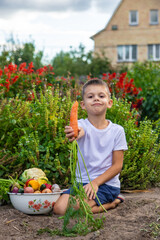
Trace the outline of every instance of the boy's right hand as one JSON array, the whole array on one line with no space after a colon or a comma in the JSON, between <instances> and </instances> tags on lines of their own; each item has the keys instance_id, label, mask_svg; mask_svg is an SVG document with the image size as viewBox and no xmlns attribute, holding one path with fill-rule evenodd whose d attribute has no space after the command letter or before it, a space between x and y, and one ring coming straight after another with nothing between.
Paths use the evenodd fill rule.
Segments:
<instances>
[{"instance_id":1,"label":"boy's right hand","mask_svg":"<svg viewBox=\"0 0 160 240\"><path fill-rule=\"evenodd\" d=\"M65 126L65 130L64 131L66 134L66 136L69 140L71 142L75 140L74 133L74 131L72 127L70 126Z\"/></svg>"},{"instance_id":2,"label":"boy's right hand","mask_svg":"<svg viewBox=\"0 0 160 240\"><path fill-rule=\"evenodd\" d=\"M70 126L65 126L65 128L64 132L66 133L66 137L68 138L70 142L73 142L75 139L77 140L82 137L84 136L84 132L83 128L79 127L78 130L78 134L77 138L74 137L74 131L72 127Z\"/></svg>"}]
</instances>

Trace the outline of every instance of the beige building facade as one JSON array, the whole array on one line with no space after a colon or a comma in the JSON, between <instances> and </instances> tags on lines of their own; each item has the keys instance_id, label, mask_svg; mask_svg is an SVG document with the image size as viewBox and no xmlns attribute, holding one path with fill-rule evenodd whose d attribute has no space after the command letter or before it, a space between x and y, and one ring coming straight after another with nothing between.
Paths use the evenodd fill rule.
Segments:
<instances>
[{"instance_id":1,"label":"beige building facade","mask_svg":"<svg viewBox=\"0 0 160 240\"><path fill-rule=\"evenodd\" d=\"M116 66L122 64L129 65L136 61L144 62L145 60L160 61L160 0L121 0L108 23L105 28L97 33L91 37L94 41L94 54L98 53L101 57L102 52L110 59L112 66Z\"/></svg>"}]
</instances>

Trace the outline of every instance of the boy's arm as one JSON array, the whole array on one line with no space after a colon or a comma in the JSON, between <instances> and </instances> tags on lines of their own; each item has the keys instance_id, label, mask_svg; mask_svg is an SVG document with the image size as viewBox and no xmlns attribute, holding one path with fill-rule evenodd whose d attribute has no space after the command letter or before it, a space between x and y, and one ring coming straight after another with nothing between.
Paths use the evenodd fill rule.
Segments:
<instances>
[{"instance_id":1,"label":"boy's arm","mask_svg":"<svg viewBox=\"0 0 160 240\"><path fill-rule=\"evenodd\" d=\"M78 134L77 138L74 137L74 131L72 127L70 126L66 126L65 129L64 133L65 132L66 133L66 137L68 138L70 142L74 141L75 139L77 140L84 136L85 133L83 128L82 127L78 127Z\"/></svg>"},{"instance_id":2,"label":"boy's arm","mask_svg":"<svg viewBox=\"0 0 160 240\"><path fill-rule=\"evenodd\" d=\"M96 193L98 191L98 187L111 179L119 173L120 173L123 166L123 160L124 154L123 150L118 150L120 151L114 151L113 154L112 162L112 166L108 169L101 175L99 176L91 182L92 184L92 187L90 183L84 186L85 190L86 193L89 199L90 200L95 198L95 194L92 188L93 185L93 187Z\"/></svg>"}]
</instances>

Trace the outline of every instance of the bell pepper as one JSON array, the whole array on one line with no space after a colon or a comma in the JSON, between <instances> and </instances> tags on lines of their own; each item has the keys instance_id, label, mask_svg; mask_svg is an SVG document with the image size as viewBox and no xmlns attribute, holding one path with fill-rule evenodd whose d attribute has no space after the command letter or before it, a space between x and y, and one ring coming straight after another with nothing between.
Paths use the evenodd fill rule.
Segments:
<instances>
[{"instance_id":1,"label":"bell pepper","mask_svg":"<svg viewBox=\"0 0 160 240\"><path fill-rule=\"evenodd\" d=\"M38 190L40 186L39 182L37 180L33 179L28 182L28 187L32 187L34 190Z\"/></svg>"},{"instance_id":2,"label":"bell pepper","mask_svg":"<svg viewBox=\"0 0 160 240\"><path fill-rule=\"evenodd\" d=\"M45 183L46 187L46 188L51 190L52 186L53 185L49 184Z\"/></svg>"},{"instance_id":3,"label":"bell pepper","mask_svg":"<svg viewBox=\"0 0 160 240\"><path fill-rule=\"evenodd\" d=\"M29 182L32 180L34 180L34 178L31 178L27 180L25 184L25 187L28 187Z\"/></svg>"},{"instance_id":4,"label":"bell pepper","mask_svg":"<svg viewBox=\"0 0 160 240\"><path fill-rule=\"evenodd\" d=\"M40 177L40 179L39 177L37 181L39 182L40 186L43 184L47 183L48 182L48 178L46 177Z\"/></svg>"}]
</instances>

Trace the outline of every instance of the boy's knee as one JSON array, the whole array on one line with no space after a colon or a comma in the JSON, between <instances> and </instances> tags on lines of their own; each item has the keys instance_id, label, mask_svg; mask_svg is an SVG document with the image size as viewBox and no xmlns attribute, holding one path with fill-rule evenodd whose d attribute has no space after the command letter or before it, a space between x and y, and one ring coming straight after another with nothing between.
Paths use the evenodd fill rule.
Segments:
<instances>
[{"instance_id":1,"label":"boy's knee","mask_svg":"<svg viewBox=\"0 0 160 240\"><path fill-rule=\"evenodd\" d=\"M53 213L57 215L64 215L66 211L66 209L62 208L62 205L58 203L55 203L54 207L53 208Z\"/></svg>"}]
</instances>

